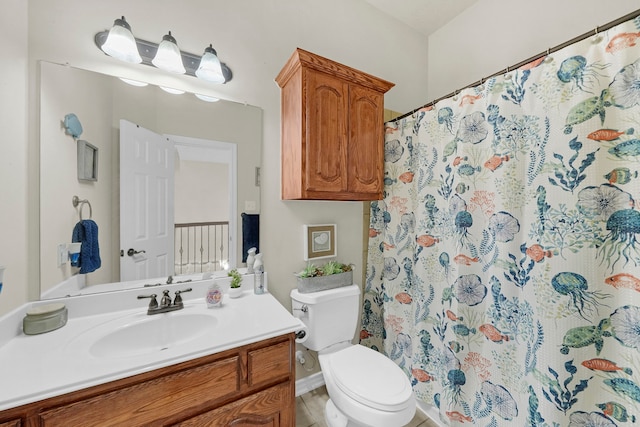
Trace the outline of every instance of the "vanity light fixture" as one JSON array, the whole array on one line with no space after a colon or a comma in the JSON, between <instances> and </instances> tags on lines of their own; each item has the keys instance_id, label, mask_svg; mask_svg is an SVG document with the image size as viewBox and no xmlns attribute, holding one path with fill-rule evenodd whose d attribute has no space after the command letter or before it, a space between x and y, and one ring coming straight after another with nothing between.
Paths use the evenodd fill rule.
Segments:
<instances>
[{"instance_id":1,"label":"vanity light fixture","mask_svg":"<svg viewBox=\"0 0 640 427\"><path fill-rule=\"evenodd\" d=\"M160 44L136 38L132 35L131 28L124 18L116 20L112 29L99 32L94 35L94 43L106 54L115 58L128 62L139 63L172 72L184 74L199 78L205 81L223 84L230 81L233 76L229 67L220 61L215 50L210 43L202 56L186 52L180 51L171 33L164 36ZM113 32L123 38L122 33L128 33L132 38L137 49L126 50L130 54L123 54L117 49L111 49L110 34ZM165 46L173 53L173 66L167 65L163 59L166 55ZM136 54L141 60L137 60ZM181 58L181 60L174 59Z\"/></svg>"},{"instance_id":2,"label":"vanity light fixture","mask_svg":"<svg viewBox=\"0 0 640 427\"><path fill-rule=\"evenodd\" d=\"M138 51L138 48L130 27L123 15L121 19L115 19L113 27L109 31L106 38L106 41L99 47L108 55L126 62L135 63L141 63L142 59Z\"/></svg>"},{"instance_id":3,"label":"vanity light fixture","mask_svg":"<svg viewBox=\"0 0 640 427\"><path fill-rule=\"evenodd\" d=\"M175 39L171 34L170 30L168 34L164 35L162 41L159 45L155 56L151 63L155 66L166 71L179 74L184 74L186 70L182 62L182 58Z\"/></svg>"},{"instance_id":4,"label":"vanity light fixture","mask_svg":"<svg viewBox=\"0 0 640 427\"><path fill-rule=\"evenodd\" d=\"M217 53L211 44L206 48L201 60L200 64L195 73L198 78L214 83L224 83L225 79L222 71L220 62L217 56Z\"/></svg>"}]
</instances>

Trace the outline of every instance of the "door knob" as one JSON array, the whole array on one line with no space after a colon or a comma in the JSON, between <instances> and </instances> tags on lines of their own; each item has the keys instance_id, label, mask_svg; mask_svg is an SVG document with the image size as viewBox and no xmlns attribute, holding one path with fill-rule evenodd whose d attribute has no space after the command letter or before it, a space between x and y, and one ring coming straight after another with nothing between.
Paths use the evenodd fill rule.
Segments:
<instances>
[{"instance_id":1,"label":"door knob","mask_svg":"<svg viewBox=\"0 0 640 427\"><path fill-rule=\"evenodd\" d=\"M145 250L143 250L137 251L132 248L130 248L129 250L128 248L127 255L130 256L131 256L142 253L146 253Z\"/></svg>"}]
</instances>

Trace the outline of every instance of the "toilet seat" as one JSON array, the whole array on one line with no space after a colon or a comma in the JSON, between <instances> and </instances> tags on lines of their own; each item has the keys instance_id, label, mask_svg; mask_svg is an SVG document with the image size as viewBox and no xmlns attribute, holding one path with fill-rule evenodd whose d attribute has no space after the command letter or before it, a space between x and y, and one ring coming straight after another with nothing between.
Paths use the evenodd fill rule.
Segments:
<instances>
[{"instance_id":1,"label":"toilet seat","mask_svg":"<svg viewBox=\"0 0 640 427\"><path fill-rule=\"evenodd\" d=\"M329 369L337 387L348 397L369 407L388 412L395 412L404 410L413 403L413 394L410 382L402 370L392 361L376 351L358 344L349 346L343 349L323 356L328 360L323 369Z\"/></svg>"}]
</instances>

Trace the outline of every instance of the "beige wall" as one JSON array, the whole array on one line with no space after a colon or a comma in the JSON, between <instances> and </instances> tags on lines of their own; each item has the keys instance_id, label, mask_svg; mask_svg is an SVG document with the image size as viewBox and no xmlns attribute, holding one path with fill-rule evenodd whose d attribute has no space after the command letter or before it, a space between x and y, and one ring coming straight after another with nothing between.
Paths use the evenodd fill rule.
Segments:
<instances>
[{"instance_id":1,"label":"beige wall","mask_svg":"<svg viewBox=\"0 0 640 427\"><path fill-rule=\"evenodd\" d=\"M639 1L623 0L541 0L531 1L517 0L479 0L468 9L429 37L428 101L441 97L472 83L547 50L640 8Z\"/></svg>"},{"instance_id":2,"label":"beige wall","mask_svg":"<svg viewBox=\"0 0 640 427\"><path fill-rule=\"evenodd\" d=\"M112 200L112 157L118 153L113 149L111 121L113 107L111 95L112 89L112 79L96 73L88 73L73 68L44 63L40 69L41 80L40 151L41 162L40 175L47 178L40 181L40 211L47 214L40 217L40 254L43 291L67 279L78 272L67 262L59 267L56 254L58 244L70 243L73 229L79 219L79 211L74 208L71 202L73 194L91 203L91 211L87 205L82 207L83 219L92 218L100 226L100 253L104 267L87 276L87 284L109 283L112 276L108 267L119 262L111 233L111 212L109 208ZM98 148L99 163L98 172L98 181L78 181L77 176L77 144L75 139L66 133L61 121L69 113L76 113L82 124L83 131L79 139L87 141ZM93 87L92 97L87 97L85 90L73 89Z\"/></svg>"},{"instance_id":3,"label":"beige wall","mask_svg":"<svg viewBox=\"0 0 640 427\"><path fill-rule=\"evenodd\" d=\"M175 170L175 186L176 190L174 195L175 213L174 222L181 223L215 221L228 221L230 205L228 197L212 197L212 187L220 188L223 194L228 194L228 164L185 160L180 160Z\"/></svg>"},{"instance_id":4,"label":"beige wall","mask_svg":"<svg viewBox=\"0 0 640 427\"><path fill-rule=\"evenodd\" d=\"M27 105L28 101L27 56L28 29L27 20L27 3L22 0L5 0L2 4L2 13L0 13L0 37L4 42L6 53L0 57L0 127L2 131L2 140L0 146L0 265L5 265L4 284L0 297L0 314L5 312L27 300L28 296L27 288L29 263L27 257L27 241L30 235L27 226L30 215L27 194L28 182L32 179L27 172L29 150L28 143Z\"/></svg>"}]
</instances>

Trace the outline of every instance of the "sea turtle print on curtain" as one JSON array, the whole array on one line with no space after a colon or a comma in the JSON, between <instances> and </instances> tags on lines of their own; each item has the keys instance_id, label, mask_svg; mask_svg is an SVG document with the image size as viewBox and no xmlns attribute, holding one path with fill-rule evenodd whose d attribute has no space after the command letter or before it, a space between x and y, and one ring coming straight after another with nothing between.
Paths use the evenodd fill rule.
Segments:
<instances>
[{"instance_id":1,"label":"sea turtle print on curtain","mask_svg":"<svg viewBox=\"0 0 640 427\"><path fill-rule=\"evenodd\" d=\"M408 374L418 398L438 408L441 422L447 425L508 426L622 426L640 422L640 19L636 19L594 36L419 111L406 118L386 124L384 200L372 203L368 260L361 343L384 352Z\"/></svg>"}]
</instances>

